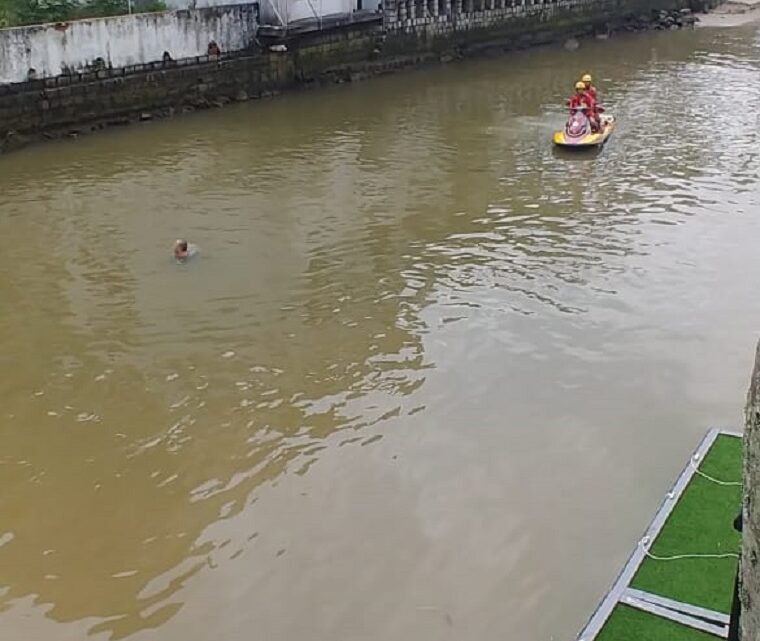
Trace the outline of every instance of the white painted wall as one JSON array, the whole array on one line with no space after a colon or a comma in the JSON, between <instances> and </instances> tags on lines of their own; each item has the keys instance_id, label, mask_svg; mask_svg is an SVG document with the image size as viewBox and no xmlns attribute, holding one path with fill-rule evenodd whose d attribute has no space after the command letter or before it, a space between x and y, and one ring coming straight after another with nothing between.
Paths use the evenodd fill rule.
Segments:
<instances>
[{"instance_id":1,"label":"white painted wall","mask_svg":"<svg viewBox=\"0 0 760 641\"><path fill-rule=\"evenodd\" d=\"M358 0L260 0L261 24L279 24L278 13L284 22L288 23L306 19L314 19L318 16L347 15L358 9ZM175 8L202 7L213 6L224 3L228 4L235 0L167 0L167 5ZM361 0L362 10L375 10L379 7L382 0Z\"/></svg>"},{"instance_id":2,"label":"white painted wall","mask_svg":"<svg viewBox=\"0 0 760 641\"><path fill-rule=\"evenodd\" d=\"M320 16L325 17L339 15L347 15L357 10L359 4L358 0L260 0L261 24L279 24L278 13L285 23L290 23L302 20L312 20ZM362 10L375 10L380 4L381 0L361 0Z\"/></svg>"},{"instance_id":3,"label":"white painted wall","mask_svg":"<svg viewBox=\"0 0 760 641\"><path fill-rule=\"evenodd\" d=\"M254 6L249 3L186 11L176 11L73 21L59 25L46 24L0 30L0 83L26 81L29 69L35 69L38 77L50 77L60 75L66 68L80 72L100 56L109 66L118 67L162 60L165 50L175 59L205 55L210 41L215 40L223 52L244 49L254 41L256 30Z\"/></svg>"},{"instance_id":4,"label":"white painted wall","mask_svg":"<svg viewBox=\"0 0 760 641\"><path fill-rule=\"evenodd\" d=\"M338 14L347 14L353 11L355 4L355 0L271 0L272 4L276 7L278 12L287 23L305 19L313 19L319 16L326 16ZM261 8L262 16L262 21L269 18L270 0L263 0Z\"/></svg>"}]
</instances>

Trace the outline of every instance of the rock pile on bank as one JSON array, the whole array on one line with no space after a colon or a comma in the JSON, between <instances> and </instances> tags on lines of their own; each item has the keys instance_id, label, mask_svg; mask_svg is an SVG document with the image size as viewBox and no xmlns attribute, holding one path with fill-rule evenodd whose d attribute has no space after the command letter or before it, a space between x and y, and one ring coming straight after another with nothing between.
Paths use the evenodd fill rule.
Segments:
<instances>
[{"instance_id":1,"label":"rock pile on bank","mask_svg":"<svg viewBox=\"0 0 760 641\"><path fill-rule=\"evenodd\" d=\"M658 11L656 23L656 28L661 29L679 29L685 27L693 27L698 19L688 7L683 9L669 12L665 11Z\"/></svg>"},{"instance_id":2,"label":"rock pile on bank","mask_svg":"<svg viewBox=\"0 0 760 641\"><path fill-rule=\"evenodd\" d=\"M658 10L654 10L648 15L628 16L623 26L623 30L628 31L642 31L654 29L661 30L675 30L687 27L693 28L699 18L688 8L672 11Z\"/></svg>"}]
</instances>

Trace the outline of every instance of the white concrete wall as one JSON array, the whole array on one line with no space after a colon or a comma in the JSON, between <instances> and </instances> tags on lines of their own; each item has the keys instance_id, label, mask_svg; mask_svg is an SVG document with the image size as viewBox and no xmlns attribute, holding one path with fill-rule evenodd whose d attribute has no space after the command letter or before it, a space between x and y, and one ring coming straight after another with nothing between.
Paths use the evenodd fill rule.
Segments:
<instances>
[{"instance_id":1,"label":"white concrete wall","mask_svg":"<svg viewBox=\"0 0 760 641\"><path fill-rule=\"evenodd\" d=\"M59 75L66 69L80 72L100 56L108 66L119 67L162 60L165 50L175 59L205 55L210 41L214 40L223 52L244 49L254 41L256 30L254 6L249 3L188 11L178 11L73 21L59 25L46 24L0 30L0 83L11 83L26 80L30 69L35 69L38 78Z\"/></svg>"},{"instance_id":2,"label":"white concrete wall","mask_svg":"<svg viewBox=\"0 0 760 641\"><path fill-rule=\"evenodd\" d=\"M262 24L279 24L278 14L287 23L308 19L314 19L318 16L345 15L350 14L358 8L358 0L260 0L261 20ZM167 0L167 5L176 8L200 7L213 6L223 3L229 4L232 0ZM375 10L380 6L381 0L361 0L363 10Z\"/></svg>"},{"instance_id":3,"label":"white concrete wall","mask_svg":"<svg viewBox=\"0 0 760 641\"><path fill-rule=\"evenodd\" d=\"M306 19L313 19L320 15L327 16L338 14L347 14L353 11L355 7L355 0L262 0L261 6L262 22L266 16L268 22L271 1L281 16L288 23Z\"/></svg>"}]
</instances>

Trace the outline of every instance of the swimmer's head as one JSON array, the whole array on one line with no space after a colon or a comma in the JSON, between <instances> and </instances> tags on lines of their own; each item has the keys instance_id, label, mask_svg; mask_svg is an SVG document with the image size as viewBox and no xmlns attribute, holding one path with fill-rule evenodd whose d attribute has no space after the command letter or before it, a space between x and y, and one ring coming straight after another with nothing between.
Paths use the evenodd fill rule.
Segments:
<instances>
[{"instance_id":1,"label":"swimmer's head","mask_svg":"<svg viewBox=\"0 0 760 641\"><path fill-rule=\"evenodd\" d=\"M187 241L177 240L175 244L174 253L176 258L183 258L187 256L188 252L188 245Z\"/></svg>"}]
</instances>

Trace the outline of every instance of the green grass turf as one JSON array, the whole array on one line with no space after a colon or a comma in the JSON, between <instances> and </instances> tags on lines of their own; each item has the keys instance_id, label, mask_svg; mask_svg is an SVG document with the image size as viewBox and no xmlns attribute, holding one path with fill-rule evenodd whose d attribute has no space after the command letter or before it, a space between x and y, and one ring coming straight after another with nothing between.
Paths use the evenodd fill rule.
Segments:
<instances>
[{"instance_id":1,"label":"green grass turf","mask_svg":"<svg viewBox=\"0 0 760 641\"><path fill-rule=\"evenodd\" d=\"M716 641L717 637L627 606L619 604L613 611L610 617L600 633L596 638L596 641Z\"/></svg>"},{"instance_id":2,"label":"green grass turf","mask_svg":"<svg viewBox=\"0 0 760 641\"><path fill-rule=\"evenodd\" d=\"M741 488L737 486L721 486L695 474L650 550L653 555L670 556L682 554L713 554L739 551L740 535L732 527L741 504ZM730 610L737 559L691 559L660 561L646 558L631 583L631 587L728 614ZM727 482L740 480L742 464L742 442L740 438L720 434L698 469L713 477Z\"/></svg>"}]
</instances>

